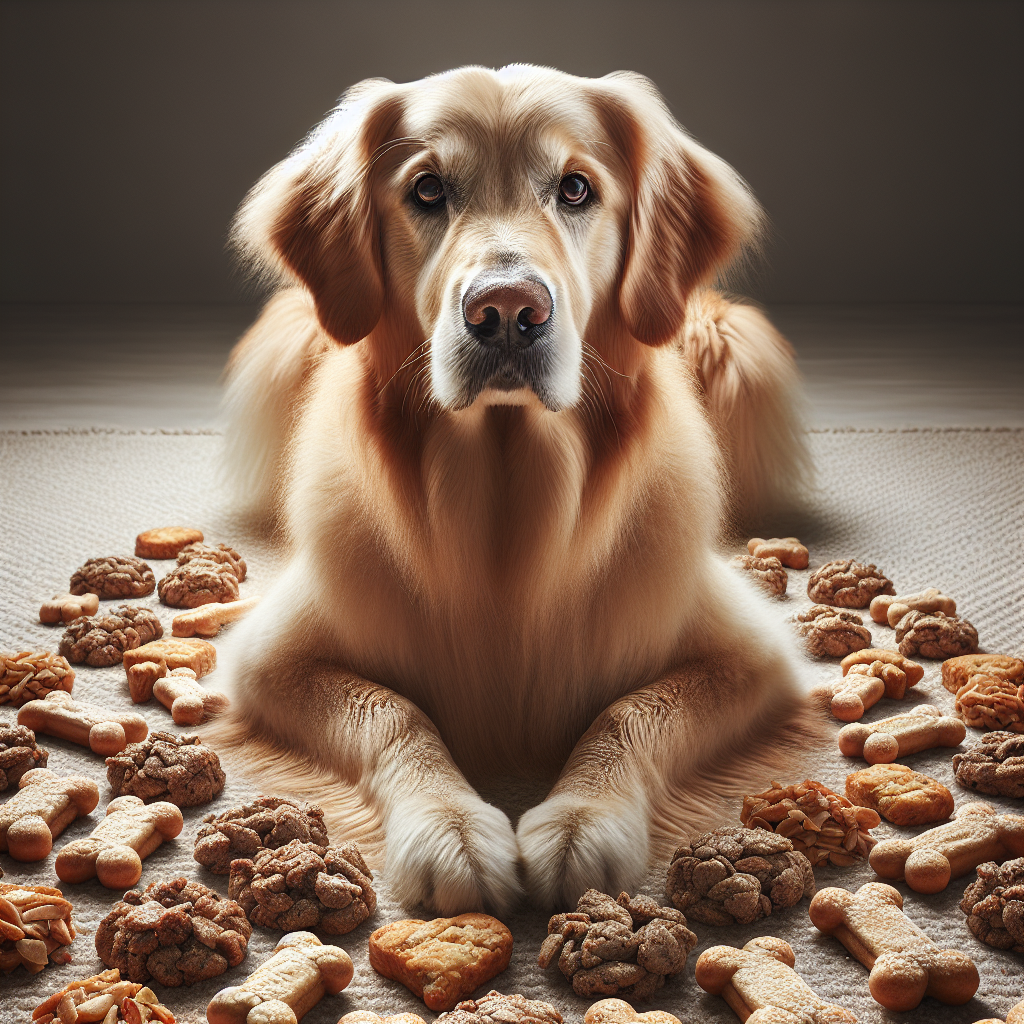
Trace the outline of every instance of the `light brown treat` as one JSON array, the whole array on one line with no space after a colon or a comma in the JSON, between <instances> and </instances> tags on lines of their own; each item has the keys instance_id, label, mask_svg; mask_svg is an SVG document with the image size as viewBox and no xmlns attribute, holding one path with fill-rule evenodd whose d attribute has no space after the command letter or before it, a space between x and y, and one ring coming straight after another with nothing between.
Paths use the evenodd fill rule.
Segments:
<instances>
[{"instance_id":1,"label":"light brown treat","mask_svg":"<svg viewBox=\"0 0 1024 1024\"><path fill-rule=\"evenodd\" d=\"M59 889L42 886L0 884L0 971L9 972L22 965L29 973L39 973L50 963L65 964L72 960L67 950L76 936L71 903L65 899Z\"/></svg>"},{"instance_id":2,"label":"light brown treat","mask_svg":"<svg viewBox=\"0 0 1024 1024\"><path fill-rule=\"evenodd\" d=\"M204 559L195 559L177 567L168 572L160 581L158 590L161 601L173 607L194 608L208 603L237 601L239 596L238 581L229 565Z\"/></svg>"},{"instance_id":3,"label":"light brown treat","mask_svg":"<svg viewBox=\"0 0 1024 1024\"><path fill-rule=\"evenodd\" d=\"M669 868L666 891L676 908L691 918L710 925L750 924L776 911L793 906L803 898L814 895L815 885L811 864L805 854L794 851L792 842L781 835L759 828L726 827L698 835L689 843L676 850Z\"/></svg>"},{"instance_id":4,"label":"light brown treat","mask_svg":"<svg viewBox=\"0 0 1024 1024\"><path fill-rule=\"evenodd\" d=\"M809 561L808 549L795 537L769 539L755 538L750 539L747 544L748 554L758 558L778 558L783 566L799 570L806 569Z\"/></svg>"},{"instance_id":5,"label":"light brown treat","mask_svg":"<svg viewBox=\"0 0 1024 1024\"><path fill-rule=\"evenodd\" d=\"M531 1000L519 994L504 995L492 990L480 999L461 1001L455 1009L442 1014L437 1019L437 1024L562 1024L562 1017L549 1003L536 1000Z\"/></svg>"},{"instance_id":6,"label":"light brown treat","mask_svg":"<svg viewBox=\"0 0 1024 1024\"><path fill-rule=\"evenodd\" d=\"M816 605L803 613L797 614L794 621L798 622L797 631L803 637L807 650L813 655L819 657L842 657L870 646L871 635L860 616L847 610L839 610L823 605Z\"/></svg>"},{"instance_id":7,"label":"light brown treat","mask_svg":"<svg viewBox=\"0 0 1024 1024\"><path fill-rule=\"evenodd\" d=\"M827 888L820 891L810 903L810 920L819 931L837 938L855 958L870 970L869 989L873 998L889 1010L906 1011L916 1008L926 995L947 1004L960 1005L969 1001L977 990L980 980L976 967L969 957L959 951L939 949L926 934L904 915L902 895L892 886L879 883L866 883L854 894L842 888Z\"/></svg>"},{"instance_id":8,"label":"light brown treat","mask_svg":"<svg viewBox=\"0 0 1024 1024\"><path fill-rule=\"evenodd\" d=\"M368 1010L357 1010L344 1014L336 1024L427 1024L419 1015L411 1013L403 1013L384 1016Z\"/></svg>"},{"instance_id":9,"label":"light brown treat","mask_svg":"<svg viewBox=\"0 0 1024 1024\"><path fill-rule=\"evenodd\" d=\"M74 620L66 629L60 641L60 653L72 663L85 663L95 667L106 667L122 662L125 653L150 643L163 635L163 628L157 616L148 608L123 605L113 611Z\"/></svg>"},{"instance_id":10,"label":"light brown treat","mask_svg":"<svg viewBox=\"0 0 1024 1024\"><path fill-rule=\"evenodd\" d=\"M905 657L897 651L869 648L851 654L844 658L840 664L844 676L858 666L864 665L870 667L873 674L880 674L886 685L885 696L894 699L904 699L907 690L920 682L924 674L923 666ZM874 666L875 662L880 662L898 671L875 670Z\"/></svg>"},{"instance_id":11,"label":"light brown treat","mask_svg":"<svg viewBox=\"0 0 1024 1024\"><path fill-rule=\"evenodd\" d=\"M975 728L1024 733L1024 686L1018 686L1013 682L989 676L976 675L956 693L955 710L969 727Z\"/></svg>"},{"instance_id":12,"label":"light brown treat","mask_svg":"<svg viewBox=\"0 0 1024 1024\"><path fill-rule=\"evenodd\" d=\"M60 622L69 623L83 615L88 616L95 614L98 609L99 599L96 594L91 593L77 596L71 594L55 595L52 600L44 602L41 606L39 614L39 621L45 624L54 624Z\"/></svg>"},{"instance_id":13,"label":"light brown treat","mask_svg":"<svg viewBox=\"0 0 1024 1024\"><path fill-rule=\"evenodd\" d=\"M135 546L135 555L142 558L166 559L175 558L186 545L200 543L205 539L203 532L194 528L176 526L151 529L137 535Z\"/></svg>"},{"instance_id":14,"label":"light brown treat","mask_svg":"<svg viewBox=\"0 0 1024 1024\"><path fill-rule=\"evenodd\" d=\"M13 859L24 862L38 861L48 856L54 839L73 821L95 809L99 799L98 787L94 781L81 775L59 776L45 767L27 771L20 779L18 792L0 807L0 852L8 852Z\"/></svg>"},{"instance_id":15,"label":"light brown treat","mask_svg":"<svg viewBox=\"0 0 1024 1024\"><path fill-rule=\"evenodd\" d=\"M807 590L808 596L814 603L849 608L867 608L872 599L880 594L895 594L893 583L879 571L875 565L861 563L854 560L835 560L825 564L811 574Z\"/></svg>"},{"instance_id":16,"label":"light brown treat","mask_svg":"<svg viewBox=\"0 0 1024 1024\"><path fill-rule=\"evenodd\" d=\"M783 787L775 781L765 793L745 797L741 811L741 823L748 827L772 831L789 839L795 850L807 856L813 866L829 863L834 866L848 866L865 857L877 841L869 833L881 820L877 812L869 808L855 806L819 782L805 780L802 784Z\"/></svg>"},{"instance_id":17,"label":"light brown treat","mask_svg":"<svg viewBox=\"0 0 1024 1024\"><path fill-rule=\"evenodd\" d=\"M999 865L994 862L986 862L977 866L977 879L967 887L959 906L966 916L969 929L976 938L992 947L1024 954L1024 859L1018 858Z\"/></svg>"},{"instance_id":18,"label":"light brown treat","mask_svg":"<svg viewBox=\"0 0 1024 1024\"><path fill-rule=\"evenodd\" d=\"M1000 1018L987 1018L974 1022L974 1024L1024 1024L1024 999L1010 1009L1006 1015L1005 1020Z\"/></svg>"},{"instance_id":19,"label":"light brown treat","mask_svg":"<svg viewBox=\"0 0 1024 1024\"><path fill-rule=\"evenodd\" d=\"M103 599L126 598L136 598L146 596L154 591L156 583L154 574L149 566L139 558L128 556L109 556L89 560L72 575L69 590L72 595L82 595L92 593Z\"/></svg>"},{"instance_id":20,"label":"light brown treat","mask_svg":"<svg viewBox=\"0 0 1024 1024\"><path fill-rule=\"evenodd\" d=\"M858 720L885 695L885 682L880 676L873 673L871 665L857 665L838 681L815 690L830 700L830 710L833 716L842 721L849 722ZM874 665L885 667L884 663L878 662Z\"/></svg>"},{"instance_id":21,"label":"light brown treat","mask_svg":"<svg viewBox=\"0 0 1024 1024\"><path fill-rule=\"evenodd\" d=\"M978 647L978 634L974 626L969 622L956 616L947 616L941 612L929 613L909 610L896 625L896 639L901 653L908 657L922 656L939 660L976 652Z\"/></svg>"},{"instance_id":22,"label":"light brown treat","mask_svg":"<svg viewBox=\"0 0 1024 1024\"><path fill-rule=\"evenodd\" d=\"M849 757L863 757L869 764L890 763L914 753L940 746L952 747L960 745L966 735L966 729L959 719L943 715L935 706L919 705L907 712L871 723L856 722L843 727L838 733L838 745L841 753Z\"/></svg>"},{"instance_id":23,"label":"light brown treat","mask_svg":"<svg viewBox=\"0 0 1024 1024\"><path fill-rule=\"evenodd\" d=\"M697 936L688 929L685 916L678 910L660 906L649 896L620 894L618 900L590 888L579 900L575 912L554 915L548 922L548 935L541 947L538 964L544 970L557 958L559 968L577 995L586 998L617 994L632 1000L647 1000L670 978L683 970L689 953L697 944Z\"/></svg>"},{"instance_id":24,"label":"light brown treat","mask_svg":"<svg viewBox=\"0 0 1024 1024\"><path fill-rule=\"evenodd\" d=\"M327 994L336 995L350 983L353 975L353 965L347 953L339 947L323 944L310 932L299 931L287 934L278 942L273 955L256 969L241 985L229 987L218 992L207 1007L208 1024L295 1024Z\"/></svg>"},{"instance_id":25,"label":"light brown treat","mask_svg":"<svg viewBox=\"0 0 1024 1024\"><path fill-rule=\"evenodd\" d=\"M130 742L137 742L145 738L149 728L143 716L130 712L112 712L97 705L78 702L64 692L54 691L43 700L32 700L19 710L18 722L36 731L87 746L95 753L106 756L120 752Z\"/></svg>"},{"instance_id":26,"label":"light brown treat","mask_svg":"<svg viewBox=\"0 0 1024 1024\"><path fill-rule=\"evenodd\" d=\"M172 621L172 634L177 637L191 637L196 635L210 637L217 635L222 625L235 621L245 615L260 602L261 597L256 596L246 599L218 604L208 604L177 614Z\"/></svg>"},{"instance_id":27,"label":"light brown treat","mask_svg":"<svg viewBox=\"0 0 1024 1024\"><path fill-rule=\"evenodd\" d=\"M951 879L961 876L987 860L1001 862L1010 858L1024 856L1024 817L1010 814L997 814L991 805L981 802L964 804L956 814L954 820L913 837L885 840L876 846L869 858L870 867L881 877L888 879L904 879L909 887L917 892L930 894L944 890Z\"/></svg>"},{"instance_id":28,"label":"light brown treat","mask_svg":"<svg viewBox=\"0 0 1024 1024\"><path fill-rule=\"evenodd\" d=\"M147 802L157 799L165 799L180 807L189 807L207 803L220 794L225 784L225 775L216 752L203 744L197 735L155 732L141 742L129 744L121 753L107 758L107 779L115 794L136 796Z\"/></svg>"},{"instance_id":29,"label":"light brown treat","mask_svg":"<svg viewBox=\"0 0 1024 1024\"><path fill-rule=\"evenodd\" d=\"M450 1010L478 987L506 969L510 961L513 942L511 931L497 919L485 914L469 913L452 918L438 918L430 921L404 920L393 922L374 931L369 938L369 963L377 972L404 985L423 1000L428 1007L436 1012Z\"/></svg>"},{"instance_id":30,"label":"light brown treat","mask_svg":"<svg viewBox=\"0 0 1024 1024\"><path fill-rule=\"evenodd\" d=\"M923 678L923 667L896 652L867 649L847 655L841 663L843 679L829 687L832 714L844 722L856 721L883 696L895 699L904 699L907 690Z\"/></svg>"},{"instance_id":31,"label":"light brown treat","mask_svg":"<svg viewBox=\"0 0 1024 1024\"><path fill-rule=\"evenodd\" d=\"M26 727L12 723L0 722L0 792L16 787L24 774L35 768L45 768L48 760L48 751L37 746L34 732Z\"/></svg>"},{"instance_id":32,"label":"light brown treat","mask_svg":"<svg viewBox=\"0 0 1024 1024\"><path fill-rule=\"evenodd\" d=\"M91 977L71 982L37 1006L32 1015L33 1024L84 1024L101 1020L105 1024L139 1024L146 1021L175 1024L174 1014L159 1002L152 990L139 984L121 980L119 971L113 968Z\"/></svg>"},{"instance_id":33,"label":"light brown treat","mask_svg":"<svg viewBox=\"0 0 1024 1024\"><path fill-rule=\"evenodd\" d=\"M678 1018L668 1012L655 1010L642 1013L635 1010L629 1003L617 998L602 999L588 1008L584 1017L584 1024L681 1024Z\"/></svg>"},{"instance_id":34,"label":"light brown treat","mask_svg":"<svg viewBox=\"0 0 1024 1024\"><path fill-rule=\"evenodd\" d=\"M96 950L105 966L118 968L124 976L135 982L145 982L151 979L169 987L194 984L221 974L244 958L252 928L239 905L197 882L179 878L167 883L152 883L144 891L129 890L100 923L95 936Z\"/></svg>"},{"instance_id":35,"label":"light brown treat","mask_svg":"<svg viewBox=\"0 0 1024 1024\"><path fill-rule=\"evenodd\" d=\"M994 731L983 737L980 743L966 751L953 755L953 766L956 779L960 785L986 794L1020 798L1024 798L1024 734L1001 731Z\"/></svg>"},{"instance_id":36,"label":"light brown treat","mask_svg":"<svg viewBox=\"0 0 1024 1024\"><path fill-rule=\"evenodd\" d=\"M856 1024L857 1018L853 1013L821 999L794 971L795 958L791 946L783 940L772 936L763 936L749 940L741 949L726 945L714 946L704 951L696 962L695 981L705 991L723 998L742 1021L750 1020L769 1024Z\"/></svg>"},{"instance_id":37,"label":"light brown treat","mask_svg":"<svg viewBox=\"0 0 1024 1024\"><path fill-rule=\"evenodd\" d=\"M183 565L190 561L201 559L223 563L229 566L236 577L239 583L245 580L247 572L247 565L244 558L233 548L228 545L222 543L215 546L201 543L190 543L181 549L177 556L177 565Z\"/></svg>"},{"instance_id":38,"label":"light brown treat","mask_svg":"<svg viewBox=\"0 0 1024 1024\"><path fill-rule=\"evenodd\" d=\"M167 637L145 645L127 653L123 659L130 693L134 703L142 703L151 699L155 680L176 669L183 668L191 669L197 678L201 678L216 668L216 648L206 640L175 637Z\"/></svg>"},{"instance_id":39,"label":"light brown treat","mask_svg":"<svg viewBox=\"0 0 1024 1024\"><path fill-rule=\"evenodd\" d=\"M941 666L941 676L944 687L954 695L965 685L978 676L1005 680L1019 684L1024 683L1024 660L1005 655L976 653L946 659Z\"/></svg>"},{"instance_id":40,"label":"light brown treat","mask_svg":"<svg viewBox=\"0 0 1024 1024\"><path fill-rule=\"evenodd\" d=\"M923 824L946 820L953 813L954 801L949 790L936 780L899 764L882 763L850 774L846 780L846 796L854 804L875 809L892 823L905 826Z\"/></svg>"},{"instance_id":41,"label":"light brown treat","mask_svg":"<svg viewBox=\"0 0 1024 1024\"><path fill-rule=\"evenodd\" d=\"M945 596L937 588L930 588L918 593L900 596L888 595L880 595L872 599L870 606L870 614L873 621L895 628L900 619L909 611L916 610L930 613L940 611L947 615L956 615L956 602L951 598Z\"/></svg>"},{"instance_id":42,"label":"light brown treat","mask_svg":"<svg viewBox=\"0 0 1024 1024\"><path fill-rule=\"evenodd\" d=\"M63 656L44 651L0 651L0 705L20 706L28 701L43 698L52 691L58 690L71 693L76 673Z\"/></svg>"},{"instance_id":43,"label":"light brown treat","mask_svg":"<svg viewBox=\"0 0 1024 1024\"><path fill-rule=\"evenodd\" d=\"M749 555L737 555L730 563L748 575L757 586L771 595L777 597L785 596L788 581L788 576L779 559L774 557L768 558L757 557Z\"/></svg>"},{"instance_id":44,"label":"light brown treat","mask_svg":"<svg viewBox=\"0 0 1024 1024\"><path fill-rule=\"evenodd\" d=\"M122 796L111 801L107 806L106 815L89 836L75 840L63 847L56 857L54 867L57 875L63 882L78 883L96 877L103 886L122 890L134 885L141 877L143 860L158 848L163 842L179 835L184 825L180 808L168 802L158 802L147 805L135 796Z\"/></svg>"},{"instance_id":45,"label":"light brown treat","mask_svg":"<svg viewBox=\"0 0 1024 1024\"><path fill-rule=\"evenodd\" d=\"M229 708L230 702L226 695L216 691L204 689L197 683L195 673L189 668L174 669L170 674L156 680L153 687L153 694L161 703L171 711L173 721L178 725L197 725Z\"/></svg>"}]
</instances>

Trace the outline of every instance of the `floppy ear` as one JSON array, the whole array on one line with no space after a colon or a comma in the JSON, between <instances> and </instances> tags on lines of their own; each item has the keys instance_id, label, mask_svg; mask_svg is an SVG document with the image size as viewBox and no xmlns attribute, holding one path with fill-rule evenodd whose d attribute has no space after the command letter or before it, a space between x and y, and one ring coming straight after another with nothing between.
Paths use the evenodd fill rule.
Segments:
<instances>
[{"instance_id":1,"label":"floppy ear","mask_svg":"<svg viewBox=\"0 0 1024 1024\"><path fill-rule=\"evenodd\" d=\"M632 201L619 299L620 311L629 333L645 344L661 345L676 335L682 325L687 298L695 287L707 282L734 259L744 244L756 236L762 220L760 208L743 181L729 165L695 143L675 121L652 84L640 75L617 73L605 77L612 89L598 100L598 112L631 174Z\"/></svg>"},{"instance_id":2,"label":"floppy ear","mask_svg":"<svg viewBox=\"0 0 1024 1024\"><path fill-rule=\"evenodd\" d=\"M312 295L320 324L331 337L343 344L359 341L371 332L382 314L384 295L378 221L371 190L372 159L378 147L395 137L404 107L396 86L385 80L368 80L348 91L328 119L287 158L269 171L250 192L236 217L232 237L245 256L261 270L298 278Z\"/></svg>"}]
</instances>

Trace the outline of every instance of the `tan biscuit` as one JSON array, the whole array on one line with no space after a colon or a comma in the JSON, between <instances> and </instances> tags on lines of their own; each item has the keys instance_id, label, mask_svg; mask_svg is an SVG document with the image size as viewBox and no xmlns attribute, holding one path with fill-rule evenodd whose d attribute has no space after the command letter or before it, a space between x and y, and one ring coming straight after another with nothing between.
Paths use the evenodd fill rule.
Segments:
<instances>
[{"instance_id":1,"label":"tan biscuit","mask_svg":"<svg viewBox=\"0 0 1024 1024\"><path fill-rule=\"evenodd\" d=\"M238 581L230 565L205 559L194 559L171 570L159 581L158 590L161 601L170 606L180 608L193 608L209 603L237 601L239 597Z\"/></svg>"},{"instance_id":2,"label":"tan biscuit","mask_svg":"<svg viewBox=\"0 0 1024 1024\"><path fill-rule=\"evenodd\" d=\"M911 610L916 610L930 613L940 611L947 615L956 615L956 602L951 598L945 596L937 588L930 588L918 593L901 596L879 595L872 599L869 610L873 621L895 627L902 617Z\"/></svg>"},{"instance_id":3,"label":"tan biscuit","mask_svg":"<svg viewBox=\"0 0 1024 1024\"><path fill-rule=\"evenodd\" d=\"M71 693L76 673L63 656L44 651L0 651L0 705L7 704L18 706L35 699L42 699L54 689Z\"/></svg>"},{"instance_id":4,"label":"tan biscuit","mask_svg":"<svg viewBox=\"0 0 1024 1024\"><path fill-rule=\"evenodd\" d=\"M966 728L959 719L943 715L935 706L920 705L905 713L871 723L856 722L843 727L838 733L838 746L842 754L849 757L862 757L871 764L893 762L910 754L940 746L952 747L960 745L966 735Z\"/></svg>"},{"instance_id":5,"label":"tan biscuit","mask_svg":"<svg viewBox=\"0 0 1024 1024\"><path fill-rule=\"evenodd\" d=\"M138 797L124 796L112 800L107 807L106 816L94 829L90 836L72 841L61 849L55 860L56 875L64 882L83 882L95 877L106 887L123 890L132 887L141 877L143 860L165 841L179 835L183 827L183 818L179 808L168 802L145 804Z\"/></svg>"},{"instance_id":6,"label":"tan biscuit","mask_svg":"<svg viewBox=\"0 0 1024 1024\"><path fill-rule=\"evenodd\" d=\"M974 677L978 675L1006 680L1019 684L1024 683L1024 661L1015 657L1005 655L976 653L950 658L944 661L941 670L941 676L944 687L950 692L954 694Z\"/></svg>"},{"instance_id":7,"label":"tan biscuit","mask_svg":"<svg viewBox=\"0 0 1024 1024\"><path fill-rule=\"evenodd\" d=\"M135 703L142 703L151 699L155 680L176 669L183 668L191 669L197 678L201 678L216 668L216 649L213 644L201 639L188 639L177 637L166 637L125 653L124 662L130 693Z\"/></svg>"},{"instance_id":8,"label":"tan biscuit","mask_svg":"<svg viewBox=\"0 0 1024 1024\"><path fill-rule=\"evenodd\" d=\"M881 676L873 674L870 665L857 665L838 681L814 691L830 699L830 710L832 715L841 721L850 722L858 720L885 695L885 683ZM882 666L881 662L873 663Z\"/></svg>"},{"instance_id":9,"label":"tan biscuit","mask_svg":"<svg viewBox=\"0 0 1024 1024\"><path fill-rule=\"evenodd\" d=\"M141 533L137 536L135 544L135 555L142 558L168 559L176 557L180 550L188 544L204 541L204 533L194 528L175 526L152 529Z\"/></svg>"},{"instance_id":10,"label":"tan biscuit","mask_svg":"<svg viewBox=\"0 0 1024 1024\"><path fill-rule=\"evenodd\" d=\"M382 1016L372 1011L366 1010L357 1010L344 1014L336 1024L426 1024L422 1017L412 1013L402 1013L394 1015Z\"/></svg>"},{"instance_id":11,"label":"tan biscuit","mask_svg":"<svg viewBox=\"0 0 1024 1024\"><path fill-rule=\"evenodd\" d=\"M40 860L48 856L54 839L74 820L91 812L97 806L99 798L98 788L95 782L83 776L59 776L48 769L38 768L26 772L21 778L18 792L0 807L0 851L5 851L16 860L27 862Z\"/></svg>"},{"instance_id":12,"label":"tan biscuit","mask_svg":"<svg viewBox=\"0 0 1024 1024\"><path fill-rule=\"evenodd\" d=\"M18 722L36 731L87 746L95 753L108 756L123 750L128 743L143 740L148 733L148 726L143 716L130 712L113 712L96 705L78 702L64 692L54 691L43 700L32 700L19 710Z\"/></svg>"},{"instance_id":13,"label":"tan biscuit","mask_svg":"<svg viewBox=\"0 0 1024 1024\"><path fill-rule=\"evenodd\" d=\"M191 637L195 636L210 637L217 635L222 625L232 622L242 617L259 603L261 597L255 596L246 599L218 604L212 603L177 614L172 621L172 632L175 637Z\"/></svg>"},{"instance_id":14,"label":"tan biscuit","mask_svg":"<svg viewBox=\"0 0 1024 1024\"><path fill-rule=\"evenodd\" d=\"M854 804L875 809L892 823L905 826L944 821L952 814L954 807L953 796L947 788L936 780L899 764L882 763L850 774L846 780L846 796Z\"/></svg>"},{"instance_id":15,"label":"tan biscuit","mask_svg":"<svg viewBox=\"0 0 1024 1024\"><path fill-rule=\"evenodd\" d=\"M884 679L886 686L885 696L894 699L903 699L907 689L913 687L924 677L924 667L895 651L873 648L868 648L850 654L844 658L840 664L844 676L859 665L873 666L877 661L899 670L895 673L883 673L880 677Z\"/></svg>"},{"instance_id":16,"label":"tan biscuit","mask_svg":"<svg viewBox=\"0 0 1024 1024\"><path fill-rule=\"evenodd\" d=\"M49 601L44 602L40 608L39 621L45 624L54 624L59 622L68 623L83 615L92 616L98 611L99 599L97 594L89 593L77 596L70 594L56 595Z\"/></svg>"},{"instance_id":17,"label":"tan biscuit","mask_svg":"<svg viewBox=\"0 0 1024 1024\"><path fill-rule=\"evenodd\" d=\"M639 1013L626 1001L616 998L603 999L589 1007L584 1016L584 1024L682 1024L677 1017L667 1012L657 1010Z\"/></svg>"},{"instance_id":18,"label":"tan biscuit","mask_svg":"<svg viewBox=\"0 0 1024 1024\"><path fill-rule=\"evenodd\" d=\"M283 936L275 948L274 954L262 964L240 985L226 988L217 993L207 1007L207 1021L211 1024L294 1024L327 994L336 995L350 983L353 975L352 961L342 948L324 944L311 932L293 932Z\"/></svg>"},{"instance_id":19,"label":"tan biscuit","mask_svg":"<svg viewBox=\"0 0 1024 1024\"><path fill-rule=\"evenodd\" d=\"M784 940L771 936L762 936L749 941L740 949L725 945L711 947L702 953L696 962L695 979L702 989L725 1000L741 1020L763 1020L768 1024L781 1024L788 1021L806 1024L856 1024L857 1017L851 1012L821 999L800 977L794 969L795 959L792 948Z\"/></svg>"},{"instance_id":20,"label":"tan biscuit","mask_svg":"<svg viewBox=\"0 0 1024 1024\"><path fill-rule=\"evenodd\" d=\"M747 544L748 554L758 558L767 558L774 557L779 559L783 566L795 569L806 569L809 561L808 549L795 537L769 539L755 538L750 539Z\"/></svg>"},{"instance_id":21,"label":"tan biscuit","mask_svg":"<svg viewBox=\"0 0 1024 1024\"><path fill-rule=\"evenodd\" d=\"M170 674L156 680L153 687L153 693L157 700L171 711L173 721L178 725L197 725L226 710L231 705L227 696L219 692L205 689L197 683L195 673L188 668L174 669Z\"/></svg>"},{"instance_id":22,"label":"tan biscuit","mask_svg":"<svg viewBox=\"0 0 1024 1024\"><path fill-rule=\"evenodd\" d=\"M953 821L921 833L915 837L885 840L876 846L869 857L870 866L881 877L889 879L904 879L910 888L921 893L935 893L945 889L951 878L959 877L987 861L1002 862L1010 858L1024 856L1024 816L997 813L991 805L981 802L963 804Z\"/></svg>"},{"instance_id":23,"label":"tan biscuit","mask_svg":"<svg viewBox=\"0 0 1024 1024\"><path fill-rule=\"evenodd\" d=\"M0 971L11 972L21 965L32 974L42 971L49 963L68 964L72 959L67 950L76 937L71 903L65 899L59 889L49 887L8 884L0 884Z\"/></svg>"},{"instance_id":24,"label":"tan biscuit","mask_svg":"<svg viewBox=\"0 0 1024 1024\"><path fill-rule=\"evenodd\" d=\"M906 1011L916 1008L926 995L953 1006L969 1002L979 986L979 976L975 965L967 955L953 950L942 950L902 912L903 898L894 887L879 883L866 883L854 894L842 888L823 888L812 901L809 910L811 922L822 933L836 937L858 961L870 970L869 989L873 998L889 1010Z\"/></svg>"},{"instance_id":25,"label":"tan biscuit","mask_svg":"<svg viewBox=\"0 0 1024 1024\"><path fill-rule=\"evenodd\" d=\"M807 650L813 655L819 657L841 657L870 646L872 636L859 615L848 610L842 610L819 604L795 616L798 633L803 637Z\"/></svg>"},{"instance_id":26,"label":"tan biscuit","mask_svg":"<svg viewBox=\"0 0 1024 1024\"><path fill-rule=\"evenodd\" d=\"M956 692L955 711L969 727L974 728L1024 733L1024 686L1019 686L1013 681L979 674L974 676Z\"/></svg>"}]
</instances>

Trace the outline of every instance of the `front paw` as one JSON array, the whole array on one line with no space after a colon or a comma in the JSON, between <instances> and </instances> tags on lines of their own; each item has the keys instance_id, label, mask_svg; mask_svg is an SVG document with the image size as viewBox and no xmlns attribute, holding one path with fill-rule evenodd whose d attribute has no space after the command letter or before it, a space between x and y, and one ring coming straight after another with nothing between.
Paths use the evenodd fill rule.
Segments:
<instances>
[{"instance_id":1,"label":"front paw","mask_svg":"<svg viewBox=\"0 0 1024 1024\"><path fill-rule=\"evenodd\" d=\"M386 828L387 851L385 873L394 894L402 904L410 906L421 903L445 916L484 909L500 915L512 908L522 895L517 876L518 852L515 835L508 819L502 812L478 798L461 795L444 801L431 798L404 801L389 816Z\"/></svg>"},{"instance_id":2,"label":"front paw","mask_svg":"<svg viewBox=\"0 0 1024 1024\"><path fill-rule=\"evenodd\" d=\"M542 906L571 908L589 887L615 896L623 890L633 892L643 877L648 859L648 825L646 803L641 799L631 803L619 800L581 800L568 793L550 798L522 816L517 831L521 860L524 866L527 887L531 898Z\"/></svg>"}]
</instances>

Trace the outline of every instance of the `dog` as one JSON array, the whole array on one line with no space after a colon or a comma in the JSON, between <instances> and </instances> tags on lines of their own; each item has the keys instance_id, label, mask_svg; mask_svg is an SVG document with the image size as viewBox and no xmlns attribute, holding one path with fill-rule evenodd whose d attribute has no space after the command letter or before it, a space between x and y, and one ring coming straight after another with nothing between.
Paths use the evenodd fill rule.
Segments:
<instances>
[{"instance_id":1,"label":"dog","mask_svg":"<svg viewBox=\"0 0 1024 1024\"><path fill-rule=\"evenodd\" d=\"M719 549L729 524L762 513L798 488L807 471L793 352L760 311L713 290L715 278L756 240L763 217L738 173L683 132L650 81L628 72L590 80L535 66L498 69L468 67L407 84L371 79L351 89L317 130L255 186L238 212L233 236L244 256L276 288L258 319L230 356L226 396L229 469L240 497L278 529L288 560L263 602L236 629L220 675L232 706L212 727L211 740L261 778L319 799L338 837L380 838L389 886L401 901L451 913L481 908L504 912L526 893L536 905L571 905L588 886L614 893L636 886L650 860L721 812L722 802L786 763L815 730L788 630ZM550 772L551 792L513 824L468 781L516 770Z\"/></svg>"}]
</instances>

